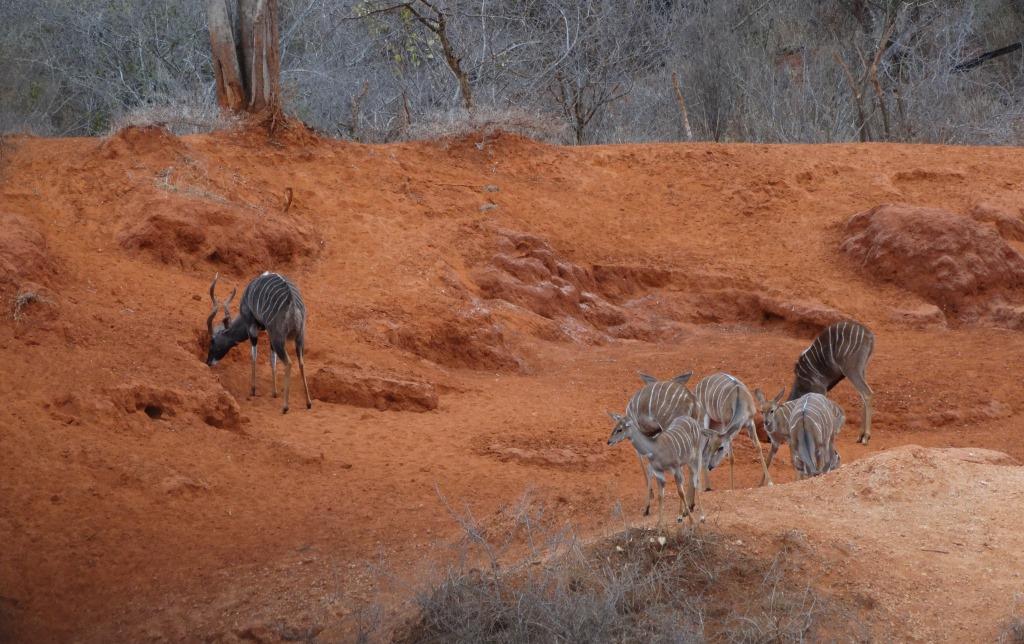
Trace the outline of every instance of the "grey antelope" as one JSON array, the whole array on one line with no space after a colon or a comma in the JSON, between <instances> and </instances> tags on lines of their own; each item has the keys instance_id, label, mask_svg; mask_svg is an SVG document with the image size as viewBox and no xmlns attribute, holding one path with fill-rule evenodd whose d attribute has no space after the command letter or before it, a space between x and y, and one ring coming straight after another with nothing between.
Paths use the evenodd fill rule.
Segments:
<instances>
[{"instance_id":1,"label":"grey antelope","mask_svg":"<svg viewBox=\"0 0 1024 644\"><path fill-rule=\"evenodd\" d=\"M809 393L798 399L779 404L784 392L780 392L772 401L764 401L762 408L766 431L772 439L772 450L769 457L769 465L779 443L788 442L790 446L791 459L799 479L817 475L837 469L840 464L840 457L835 447L835 440L845 421L845 414L839 406L821 394ZM765 400L758 390L759 400Z\"/></svg>"},{"instance_id":2,"label":"grey antelope","mask_svg":"<svg viewBox=\"0 0 1024 644\"><path fill-rule=\"evenodd\" d=\"M682 522L684 516L688 516L692 526L699 521L693 517L697 512L697 501L700 473L703 469L702 460L707 431L702 428L697 420L687 415L678 416L661 432L654 439L643 433L631 418L613 415L617 422L608 441L610 447L628 437L639 454L648 459L649 476L653 476L658 481L658 530L663 527L663 509L666 472L672 472L680 500L680 507L677 522ZM691 493L688 504L683 482L682 468L685 464L690 474L689 486ZM648 487L648 508L650 504L650 487Z\"/></svg>"},{"instance_id":3,"label":"grey antelope","mask_svg":"<svg viewBox=\"0 0 1024 644\"><path fill-rule=\"evenodd\" d=\"M298 288L286 278L276 273L265 272L249 282L244 291L239 306L239 316L231 320L229 305L236 291L232 292L226 300L218 301L214 292L220 274L216 274L210 286L210 295L213 305L207 324L211 340L206 364L213 366L237 344L246 339L250 340L252 361L251 382L251 394L256 396L256 374L257 342L260 332L265 330L269 336L271 349L272 394L277 397L276 364L278 357L285 365L283 414L289 410L291 361L286 350L286 340L293 340L304 388L307 408L311 408L312 403L304 370L304 340L306 317L306 309ZM222 323L215 327L213 321L222 306L224 313Z\"/></svg>"},{"instance_id":4,"label":"grey antelope","mask_svg":"<svg viewBox=\"0 0 1024 644\"><path fill-rule=\"evenodd\" d=\"M644 386L632 396L626 407L625 417L609 412L610 416L617 422L614 431L623 430L627 421L632 422L639 431L647 438L653 438L670 425L674 419L680 416L698 417L697 403L692 393L685 385L693 373L689 372L661 382L655 377L640 373ZM652 495L651 474L645 460L645 456L634 443L645 479L645 488L647 492L647 503L643 512L644 516L649 515Z\"/></svg>"},{"instance_id":5,"label":"grey antelope","mask_svg":"<svg viewBox=\"0 0 1024 644\"><path fill-rule=\"evenodd\" d=\"M773 399L767 399L761 389L756 389L754 393L764 420L764 429L769 438L771 446L765 467L770 468L776 453L781 445L789 443L789 415L792 408L798 401L781 402L785 392L784 386Z\"/></svg>"},{"instance_id":6,"label":"grey antelope","mask_svg":"<svg viewBox=\"0 0 1024 644\"><path fill-rule=\"evenodd\" d=\"M866 445L870 438L872 408L871 404L873 393L865 378L865 369L873 351L875 338L873 333L862 324L851 320L843 320L825 328L801 354L794 368L795 380L788 400L796 400L808 393L825 394L844 378L848 378L861 397L863 406L862 431L857 441Z\"/></svg>"},{"instance_id":7,"label":"grey antelope","mask_svg":"<svg viewBox=\"0 0 1024 644\"><path fill-rule=\"evenodd\" d=\"M762 484L772 485L761 446L756 434L755 414L757 410L754 399L749 390L744 384L732 375L720 372L705 377L696 385L695 396L702 411L704 428L709 428L712 424L725 428L720 432L714 432L706 447L705 462L709 471L718 465L727 453L730 460L730 483L733 487L733 468L734 462L731 444L737 433L745 426L757 449L763 472Z\"/></svg>"}]
</instances>

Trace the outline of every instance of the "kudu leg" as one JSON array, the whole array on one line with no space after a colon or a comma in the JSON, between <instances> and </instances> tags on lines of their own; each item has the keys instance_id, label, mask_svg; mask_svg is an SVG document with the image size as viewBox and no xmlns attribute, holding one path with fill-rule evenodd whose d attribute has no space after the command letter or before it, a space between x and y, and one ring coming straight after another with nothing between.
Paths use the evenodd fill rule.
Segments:
<instances>
[{"instance_id":1,"label":"kudu leg","mask_svg":"<svg viewBox=\"0 0 1024 644\"><path fill-rule=\"evenodd\" d=\"M272 350L270 360L272 376L272 395L275 399L278 395L277 384L276 370L277 364L277 354Z\"/></svg>"},{"instance_id":2,"label":"kudu leg","mask_svg":"<svg viewBox=\"0 0 1024 644\"><path fill-rule=\"evenodd\" d=\"M863 407L862 430L857 442L867 445L870 438L871 430L872 405L873 391L866 381L861 373L854 372L847 376L851 383L858 392L862 400Z\"/></svg>"},{"instance_id":3,"label":"kudu leg","mask_svg":"<svg viewBox=\"0 0 1024 644\"><path fill-rule=\"evenodd\" d=\"M651 474L643 456L638 451L637 455L641 466L645 481L645 489L647 493L647 497L646 504L643 511L643 516L649 516L653 495L653 490L651 480Z\"/></svg>"},{"instance_id":4,"label":"kudu leg","mask_svg":"<svg viewBox=\"0 0 1024 644\"><path fill-rule=\"evenodd\" d=\"M664 494L665 482L663 473L661 476L657 476L658 488L658 515L657 530L661 532L663 528L663 516Z\"/></svg>"},{"instance_id":5,"label":"kudu leg","mask_svg":"<svg viewBox=\"0 0 1024 644\"><path fill-rule=\"evenodd\" d=\"M681 468L677 468L673 470L673 474L679 499L679 513L676 519L677 523L682 523L684 518L689 515L689 506L687 502L687 496L684 490Z\"/></svg>"},{"instance_id":6,"label":"kudu leg","mask_svg":"<svg viewBox=\"0 0 1024 644\"><path fill-rule=\"evenodd\" d=\"M773 486L773 482L768 472L768 468L766 464L762 447L757 437L755 420L751 419L748 424L748 432L758 452L760 464L762 465L763 475L762 485Z\"/></svg>"},{"instance_id":7,"label":"kudu leg","mask_svg":"<svg viewBox=\"0 0 1024 644\"><path fill-rule=\"evenodd\" d=\"M768 456L766 465L766 469L770 469L772 463L775 455L779 448L779 444L773 439L771 442L771 448ZM763 477L761 484L763 486L767 482Z\"/></svg>"},{"instance_id":8,"label":"kudu leg","mask_svg":"<svg viewBox=\"0 0 1024 644\"><path fill-rule=\"evenodd\" d=\"M690 476L690 480L692 489L689 504L689 516L691 526L695 527L704 521L704 516L698 504L699 471L705 468L701 464L695 472L691 467Z\"/></svg>"},{"instance_id":9,"label":"kudu leg","mask_svg":"<svg viewBox=\"0 0 1024 644\"><path fill-rule=\"evenodd\" d=\"M282 413L287 413L289 409L290 391L291 361L288 355L283 341L279 342L272 342L272 348L284 365L284 401Z\"/></svg>"},{"instance_id":10,"label":"kudu leg","mask_svg":"<svg viewBox=\"0 0 1024 644\"><path fill-rule=\"evenodd\" d=\"M308 385L304 368L304 361L303 350L301 346L297 346L296 349L298 363L303 384L306 401L306 405L307 409L311 409L312 405L312 400L309 392Z\"/></svg>"},{"instance_id":11,"label":"kudu leg","mask_svg":"<svg viewBox=\"0 0 1024 644\"><path fill-rule=\"evenodd\" d=\"M251 346L251 388L250 386L251 396L255 397L256 395L257 346L257 338L250 338Z\"/></svg>"}]
</instances>

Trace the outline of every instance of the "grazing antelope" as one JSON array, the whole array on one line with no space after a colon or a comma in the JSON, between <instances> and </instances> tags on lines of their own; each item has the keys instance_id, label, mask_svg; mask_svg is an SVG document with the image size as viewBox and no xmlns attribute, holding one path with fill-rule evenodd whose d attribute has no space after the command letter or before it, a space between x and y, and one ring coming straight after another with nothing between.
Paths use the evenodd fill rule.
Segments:
<instances>
[{"instance_id":1,"label":"grazing antelope","mask_svg":"<svg viewBox=\"0 0 1024 644\"><path fill-rule=\"evenodd\" d=\"M616 429L623 429L627 419L633 423L639 431L649 438L653 438L669 426L674 419L680 416L698 417L697 404L693 394L684 386L693 373L689 372L661 382L655 377L644 374L639 374L644 386L632 396L626 408L625 417L609 412L610 416L616 421ZM645 461L645 456L634 443L644 476L647 501L643 515L649 515L653 492L650 471Z\"/></svg>"},{"instance_id":2,"label":"grazing antelope","mask_svg":"<svg viewBox=\"0 0 1024 644\"><path fill-rule=\"evenodd\" d=\"M306 310L298 288L286 278L276 273L265 272L248 283L241 298L238 317L231 319L229 305L235 294L235 289L226 300L218 302L214 293L219 274L215 275L210 287L210 295L213 305L207 324L211 342L206 363L212 367L237 344L246 339L250 340L252 361L251 382L251 394L256 396L256 375L257 341L260 332L265 330L270 338L273 397L277 397L276 362L278 358L285 364L284 403L281 413L287 413L289 405L291 361L286 350L286 340L293 340L298 363L304 386L307 408L311 408L312 403L304 370L304 341ZM213 323L219 307L223 307L224 317L221 324L215 327Z\"/></svg>"},{"instance_id":3,"label":"grazing antelope","mask_svg":"<svg viewBox=\"0 0 1024 644\"><path fill-rule=\"evenodd\" d=\"M840 458L835 446L835 440L845 420L844 413L840 407L820 394L810 393L789 404L793 405L789 412L789 437L792 463L799 479L815 476L837 469L840 464Z\"/></svg>"},{"instance_id":4,"label":"grazing antelope","mask_svg":"<svg viewBox=\"0 0 1024 644\"><path fill-rule=\"evenodd\" d=\"M687 415L679 416L672 420L666 429L653 438L642 433L631 417L613 416L617 421L607 444L613 446L625 438L629 438L637 452L648 459L649 476L653 476L658 482L658 531L663 528L663 507L666 472L672 472L680 500L680 507L677 522L682 522L684 516L688 516L692 526L704 518L694 519L697 509L697 500L704 445L711 430L704 430L698 421ZM682 468L685 464L690 474L689 484L691 494L688 504L683 482Z\"/></svg>"},{"instance_id":5,"label":"grazing antelope","mask_svg":"<svg viewBox=\"0 0 1024 644\"><path fill-rule=\"evenodd\" d=\"M848 378L860 395L863 405L862 431L857 441L866 445L870 438L873 392L865 378L865 370L874 348L874 334L862 324L851 320L845 320L831 325L822 331L801 354L794 368L795 380L789 396L790 401L798 399L809 393L825 394L844 378Z\"/></svg>"},{"instance_id":6,"label":"grazing antelope","mask_svg":"<svg viewBox=\"0 0 1024 644\"><path fill-rule=\"evenodd\" d=\"M834 446L835 440L846 418L841 408L820 394L812 393L795 400L779 404L784 394L784 388L773 399L767 400L759 388L755 392L764 418L764 426L772 444L768 459L769 468L777 450L782 444L789 443L793 461L799 478L809 475L814 475L839 468L840 458ZM799 448L793 441L795 435L802 439ZM805 466L804 463L813 463L812 467Z\"/></svg>"},{"instance_id":7,"label":"grazing antelope","mask_svg":"<svg viewBox=\"0 0 1024 644\"><path fill-rule=\"evenodd\" d=\"M720 372L705 377L696 385L695 396L703 413L703 424L706 429L713 423L724 427L723 431L714 433L708 442L704 459L709 471L718 465L727 453L730 460L730 485L734 487L733 474L733 455L731 445L733 439L740 430L746 427L751 438L757 448L763 471L762 484L772 485L761 446L756 434L756 426L754 418L757 410L754 399L749 390L744 384L732 375Z\"/></svg>"}]
</instances>

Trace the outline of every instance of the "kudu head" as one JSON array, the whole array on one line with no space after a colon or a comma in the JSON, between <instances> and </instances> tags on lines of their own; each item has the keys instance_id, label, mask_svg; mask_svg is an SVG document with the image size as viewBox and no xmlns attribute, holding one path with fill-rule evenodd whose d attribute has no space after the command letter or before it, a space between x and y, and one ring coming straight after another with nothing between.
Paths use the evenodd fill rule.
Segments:
<instances>
[{"instance_id":1,"label":"kudu head","mask_svg":"<svg viewBox=\"0 0 1024 644\"><path fill-rule=\"evenodd\" d=\"M608 441L609 446L615 445L625 439L628 438L630 427L628 418L613 412L608 412L608 415L616 422Z\"/></svg>"},{"instance_id":2,"label":"kudu head","mask_svg":"<svg viewBox=\"0 0 1024 644\"><path fill-rule=\"evenodd\" d=\"M702 462L704 467L709 471L715 469L731 451L731 443L736 434L730 434L724 430L720 431L713 428L702 428L702 443L703 447Z\"/></svg>"},{"instance_id":3,"label":"kudu head","mask_svg":"<svg viewBox=\"0 0 1024 644\"><path fill-rule=\"evenodd\" d=\"M764 394L760 389L755 389L754 395L758 403L759 408L764 420L764 431L771 436L780 431L788 431L788 428L777 427L775 414L781 403L785 393L785 388L784 386L773 399L767 399Z\"/></svg>"},{"instance_id":4,"label":"kudu head","mask_svg":"<svg viewBox=\"0 0 1024 644\"><path fill-rule=\"evenodd\" d=\"M226 329L231 323L230 304L234 297L237 289L233 289L228 297L224 300L218 301L215 294L215 289L219 276L217 272L211 283L209 292L211 301L211 311L207 320L207 326L210 338L210 345L206 363L211 366L215 365L230 349L235 343L225 336ZM219 309L223 309L223 317L220 323L215 325L214 321L218 314Z\"/></svg>"}]
</instances>

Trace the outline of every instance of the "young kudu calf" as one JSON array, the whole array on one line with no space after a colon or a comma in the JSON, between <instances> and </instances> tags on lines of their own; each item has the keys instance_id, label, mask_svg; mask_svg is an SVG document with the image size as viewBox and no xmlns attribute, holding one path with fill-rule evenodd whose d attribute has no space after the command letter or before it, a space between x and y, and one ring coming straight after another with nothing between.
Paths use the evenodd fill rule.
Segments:
<instances>
[{"instance_id":1,"label":"young kudu calf","mask_svg":"<svg viewBox=\"0 0 1024 644\"><path fill-rule=\"evenodd\" d=\"M710 430L703 430L698 420L686 415L678 416L661 432L654 438L649 437L639 430L631 418L612 416L618 420L608 441L609 446L613 445L628 437L639 454L648 459L649 476L653 476L658 481L658 529L662 530L664 493L667 472L672 472L680 499L680 507L677 522L682 522L684 516L689 517L691 525L703 521L703 517L696 518L698 489L700 485L699 474L703 470L702 457ZM689 471L689 481L690 495L688 500L684 488L682 469L685 465Z\"/></svg>"}]
</instances>

